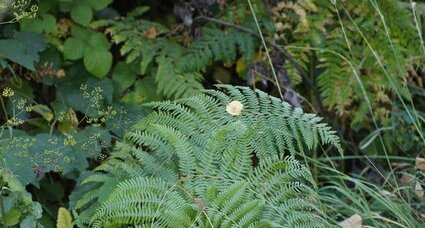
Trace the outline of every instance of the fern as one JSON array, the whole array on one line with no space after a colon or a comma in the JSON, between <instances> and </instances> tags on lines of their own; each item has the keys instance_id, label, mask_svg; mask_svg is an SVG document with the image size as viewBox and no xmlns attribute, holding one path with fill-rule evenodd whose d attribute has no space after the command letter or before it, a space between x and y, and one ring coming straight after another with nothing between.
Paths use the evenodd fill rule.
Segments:
<instances>
[{"instance_id":1,"label":"fern","mask_svg":"<svg viewBox=\"0 0 425 228\"><path fill-rule=\"evenodd\" d=\"M107 27L106 32L110 34L114 42L121 45L121 55L126 57L127 64L135 61L140 63L140 75L154 74L158 88L158 93L168 98L182 98L197 94L202 87L203 76L199 73L214 62L234 63L240 58L247 62L252 60L259 46L258 38L248 33L232 28L224 29L218 27L216 23L206 23L200 26L200 38L193 41L186 35L177 35L180 31L175 29L171 31L162 24L143 19L144 13L150 9L146 7L139 7L122 19L116 20L100 21L96 23L96 27ZM243 26L252 27L253 23L250 13L245 4L236 0L228 6L221 17L229 23L239 23ZM254 5L259 9L265 6L261 2ZM259 19L264 19L266 24L268 15L262 15ZM234 18L234 9L241 18ZM189 48L184 46L190 43ZM263 8L259 13L264 12ZM198 25L202 21L197 21Z\"/></svg>"},{"instance_id":2,"label":"fern","mask_svg":"<svg viewBox=\"0 0 425 228\"><path fill-rule=\"evenodd\" d=\"M313 114L304 114L301 109L293 110L290 105L259 91L253 91L245 87L234 87L220 84L221 91L209 90L205 94L172 102L155 102L148 105L155 110L140 121L127 133L125 141L117 146L116 153L82 182L84 191L76 201L75 208L79 214L77 222L95 227L136 225L160 227L230 227L234 226L253 227L328 227L319 204L314 181L307 168L291 157L285 157L288 153L294 155L314 147L319 143L324 144L329 143L340 149L338 137ZM233 116L226 112L226 106L235 99L243 104L243 109L240 115ZM96 195L94 190L106 195Z\"/></svg>"},{"instance_id":3,"label":"fern","mask_svg":"<svg viewBox=\"0 0 425 228\"><path fill-rule=\"evenodd\" d=\"M318 71L314 72L324 105L330 110L335 110L343 120L351 120L351 125L356 125L366 118L367 112L364 111L367 106L364 96L354 75L353 70L358 72L372 106L381 108L376 114L381 123L388 124L391 110L386 107L391 105L391 100L396 99L395 92L399 92L403 98L409 100L411 96L405 85L406 75L406 67L412 64L422 64L418 61L412 61L412 57L420 54L411 15L407 10L400 8L395 0L387 1L350 1L346 3L336 2L336 6L328 1L322 0L320 1L291 1L279 3L273 10L273 16L278 26L277 36L284 45L302 47L314 47L314 52L308 48L304 51L292 49L290 54L304 62L304 68L308 69L313 64L318 64ZM371 46L377 53L387 72L391 72L387 77L356 26L360 29ZM377 6L385 17L385 21L391 37L391 41L386 35L384 27L377 12ZM348 63L335 53L339 54L350 61L356 69L352 69ZM290 74L298 74L294 69L289 69ZM394 50L390 44L393 39ZM337 9L340 17L336 14ZM346 34L348 40L344 39ZM341 25L345 28L342 31Z\"/></svg>"},{"instance_id":4,"label":"fern","mask_svg":"<svg viewBox=\"0 0 425 228\"><path fill-rule=\"evenodd\" d=\"M146 7L140 7L130 13L122 20L99 21L97 26L107 26L107 32L111 34L114 42L118 44L122 44L121 51L121 55L126 56L126 61L129 63L136 61L140 62L140 73L143 75L148 74L152 65L156 65L157 69L155 75L156 82L158 86L158 94L165 96L167 98L175 98L186 97L198 93L202 87L201 83L202 77L197 71L185 72L180 71L176 66L183 52L183 47L173 40L165 36L169 31L166 27L159 23L141 19L141 16L150 8Z\"/></svg>"},{"instance_id":5,"label":"fern","mask_svg":"<svg viewBox=\"0 0 425 228\"><path fill-rule=\"evenodd\" d=\"M191 45L185 53L178 68L184 71L198 71L203 69L207 66L216 61L231 62L235 62L240 52L242 55L242 59L246 61L251 61L253 58L258 45L257 39L250 34L245 33L233 30L228 31L224 31L220 29L207 27L202 30L202 37Z\"/></svg>"}]
</instances>

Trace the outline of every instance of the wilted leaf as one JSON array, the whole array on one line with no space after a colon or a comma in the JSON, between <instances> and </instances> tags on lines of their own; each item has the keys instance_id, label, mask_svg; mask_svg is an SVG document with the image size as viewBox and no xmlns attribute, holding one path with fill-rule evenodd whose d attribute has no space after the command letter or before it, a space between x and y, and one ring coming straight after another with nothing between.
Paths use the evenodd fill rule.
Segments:
<instances>
[{"instance_id":1,"label":"wilted leaf","mask_svg":"<svg viewBox=\"0 0 425 228\"><path fill-rule=\"evenodd\" d=\"M362 219L360 215L356 214L355 214L350 217L339 223L339 225L343 228L361 228L362 224Z\"/></svg>"},{"instance_id":2,"label":"wilted leaf","mask_svg":"<svg viewBox=\"0 0 425 228\"><path fill-rule=\"evenodd\" d=\"M418 169L423 170L425 170L425 160L424 158L416 157L415 163L415 167Z\"/></svg>"},{"instance_id":3,"label":"wilted leaf","mask_svg":"<svg viewBox=\"0 0 425 228\"><path fill-rule=\"evenodd\" d=\"M149 28L144 32L144 36L147 38L152 39L156 38L156 37L158 33L156 28L155 27L151 27Z\"/></svg>"},{"instance_id":4,"label":"wilted leaf","mask_svg":"<svg viewBox=\"0 0 425 228\"><path fill-rule=\"evenodd\" d=\"M402 173L400 179L401 182L404 183L410 183L413 179L414 178L410 175L405 173Z\"/></svg>"},{"instance_id":5,"label":"wilted leaf","mask_svg":"<svg viewBox=\"0 0 425 228\"><path fill-rule=\"evenodd\" d=\"M415 187L415 193L418 197L422 198L424 195L424 191L420 183L417 181Z\"/></svg>"}]
</instances>

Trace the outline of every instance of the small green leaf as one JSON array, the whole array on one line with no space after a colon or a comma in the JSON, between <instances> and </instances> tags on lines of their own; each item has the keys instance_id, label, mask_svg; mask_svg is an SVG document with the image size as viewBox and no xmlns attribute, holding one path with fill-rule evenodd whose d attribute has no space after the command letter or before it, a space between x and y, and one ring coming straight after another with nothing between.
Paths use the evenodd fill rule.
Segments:
<instances>
[{"instance_id":1,"label":"small green leaf","mask_svg":"<svg viewBox=\"0 0 425 228\"><path fill-rule=\"evenodd\" d=\"M6 224L9 226L13 226L18 224L21 216L21 212L17 209L13 209L6 213Z\"/></svg>"},{"instance_id":2,"label":"small green leaf","mask_svg":"<svg viewBox=\"0 0 425 228\"><path fill-rule=\"evenodd\" d=\"M76 22L82 25L88 25L91 21L93 17L93 13L92 10L89 5L83 2L77 2L79 3L74 3L71 10L71 18Z\"/></svg>"},{"instance_id":3,"label":"small green leaf","mask_svg":"<svg viewBox=\"0 0 425 228\"><path fill-rule=\"evenodd\" d=\"M89 72L93 75L101 79L106 76L106 75L109 71L112 65L112 62L113 58L111 53L107 51L90 48L90 52L88 50L84 56L84 64L88 72Z\"/></svg>"},{"instance_id":4,"label":"small green leaf","mask_svg":"<svg viewBox=\"0 0 425 228\"><path fill-rule=\"evenodd\" d=\"M58 211L58 216L56 226L58 228L72 228L73 226L72 222L72 218L70 212L66 209L62 207L60 207Z\"/></svg>"},{"instance_id":5,"label":"small green leaf","mask_svg":"<svg viewBox=\"0 0 425 228\"><path fill-rule=\"evenodd\" d=\"M112 80L116 82L122 90L129 87L134 84L135 81L137 76L136 72L132 69L132 65L128 64L124 62L118 62L115 66L112 75Z\"/></svg>"},{"instance_id":6,"label":"small green leaf","mask_svg":"<svg viewBox=\"0 0 425 228\"><path fill-rule=\"evenodd\" d=\"M76 60L77 60L83 57L83 53L86 45L84 43L82 40L75 38L71 37L67 39L64 44L64 55L65 59Z\"/></svg>"},{"instance_id":7,"label":"small green leaf","mask_svg":"<svg viewBox=\"0 0 425 228\"><path fill-rule=\"evenodd\" d=\"M71 30L71 34L76 38L81 40L87 43L89 42L93 32L87 29L80 26L73 26Z\"/></svg>"},{"instance_id":8,"label":"small green leaf","mask_svg":"<svg viewBox=\"0 0 425 228\"><path fill-rule=\"evenodd\" d=\"M90 4L90 5L93 9L97 11L100 10L104 9L105 8L111 3L112 3L112 0L88 0L88 4Z\"/></svg>"},{"instance_id":9,"label":"small green leaf","mask_svg":"<svg viewBox=\"0 0 425 228\"><path fill-rule=\"evenodd\" d=\"M109 48L109 42L105 35L101 33L94 33L90 36L89 43L90 47L103 50L108 50Z\"/></svg>"},{"instance_id":10,"label":"small green leaf","mask_svg":"<svg viewBox=\"0 0 425 228\"><path fill-rule=\"evenodd\" d=\"M38 105L33 105L32 108L33 111L41 115L45 120L49 122L52 121L53 117L54 117L53 113L47 105L41 104L36 104Z\"/></svg>"}]
</instances>

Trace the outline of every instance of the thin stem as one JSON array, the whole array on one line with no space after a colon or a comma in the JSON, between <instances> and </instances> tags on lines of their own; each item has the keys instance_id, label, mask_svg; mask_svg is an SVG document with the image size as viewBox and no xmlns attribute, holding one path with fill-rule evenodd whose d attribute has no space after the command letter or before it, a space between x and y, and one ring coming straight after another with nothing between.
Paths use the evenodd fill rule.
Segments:
<instances>
[{"instance_id":1,"label":"thin stem","mask_svg":"<svg viewBox=\"0 0 425 228\"><path fill-rule=\"evenodd\" d=\"M276 86L278 90L280 96L283 101L284 99L284 97L280 87L280 84L275 71L272 60L270 56L269 51L260 27L255 13L250 0L247 0L248 3L257 28L262 42L264 48L270 65L273 76L276 82Z\"/></svg>"},{"instance_id":2,"label":"thin stem","mask_svg":"<svg viewBox=\"0 0 425 228\"><path fill-rule=\"evenodd\" d=\"M6 217L4 207L2 194L3 192L3 186L0 186L0 207L1 215L3 222L3 227L6 228L7 228Z\"/></svg>"}]
</instances>

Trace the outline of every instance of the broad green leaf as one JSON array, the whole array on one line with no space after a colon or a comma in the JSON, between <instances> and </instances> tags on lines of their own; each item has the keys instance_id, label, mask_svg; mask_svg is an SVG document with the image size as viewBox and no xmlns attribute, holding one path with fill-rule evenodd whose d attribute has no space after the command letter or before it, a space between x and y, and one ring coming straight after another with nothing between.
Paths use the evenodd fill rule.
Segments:
<instances>
[{"instance_id":1,"label":"broad green leaf","mask_svg":"<svg viewBox=\"0 0 425 228\"><path fill-rule=\"evenodd\" d=\"M12 209L6 213L6 224L9 226L13 226L18 224L21 216L21 212L17 209Z\"/></svg>"},{"instance_id":2,"label":"broad green leaf","mask_svg":"<svg viewBox=\"0 0 425 228\"><path fill-rule=\"evenodd\" d=\"M19 41L25 45L26 49L26 53L31 56L35 63L39 61L39 52L45 50L46 46L44 36L36 33L26 32L18 32L14 34L14 39Z\"/></svg>"},{"instance_id":3,"label":"broad green leaf","mask_svg":"<svg viewBox=\"0 0 425 228\"><path fill-rule=\"evenodd\" d=\"M109 42L105 35L101 33L93 33L90 37L90 39L88 43L90 46L90 47L103 50L108 50L109 48ZM91 51L90 49L86 49L87 51Z\"/></svg>"},{"instance_id":4,"label":"broad green leaf","mask_svg":"<svg viewBox=\"0 0 425 228\"><path fill-rule=\"evenodd\" d=\"M31 70L35 70L33 63L34 60L32 58L26 51L26 49L25 45L20 42L16 40L0 40L0 55L8 59L13 62L17 63Z\"/></svg>"},{"instance_id":5,"label":"broad green leaf","mask_svg":"<svg viewBox=\"0 0 425 228\"><path fill-rule=\"evenodd\" d=\"M82 25L88 25L91 21L93 17L93 13L92 10L88 4L83 2L77 2L79 3L74 3L71 9L71 18L76 22Z\"/></svg>"},{"instance_id":6,"label":"broad green leaf","mask_svg":"<svg viewBox=\"0 0 425 228\"><path fill-rule=\"evenodd\" d=\"M45 32L50 33L55 33L57 32L56 19L53 15L49 14L43 14L39 17L41 18L29 19L22 19L20 22L20 26L22 31L25 31L39 33Z\"/></svg>"},{"instance_id":7,"label":"broad green leaf","mask_svg":"<svg viewBox=\"0 0 425 228\"><path fill-rule=\"evenodd\" d=\"M42 20L44 31L48 33L55 33L57 32L56 19L53 15L49 14L45 14L43 15L42 16L43 20Z\"/></svg>"},{"instance_id":8,"label":"broad green leaf","mask_svg":"<svg viewBox=\"0 0 425 228\"><path fill-rule=\"evenodd\" d=\"M62 207L60 207L58 211L58 216L56 226L58 228L72 228L73 226L72 222L72 218L70 212L66 209Z\"/></svg>"},{"instance_id":9,"label":"broad green leaf","mask_svg":"<svg viewBox=\"0 0 425 228\"><path fill-rule=\"evenodd\" d=\"M89 72L96 77L101 79L106 76L106 75L109 71L112 65L112 54L109 52L104 50L100 50L92 48L91 50L86 52L84 56L84 64L88 72Z\"/></svg>"},{"instance_id":10,"label":"broad green leaf","mask_svg":"<svg viewBox=\"0 0 425 228\"><path fill-rule=\"evenodd\" d=\"M71 30L71 34L76 38L88 43L89 42L93 32L87 29L80 26L73 26Z\"/></svg>"},{"instance_id":11,"label":"broad green leaf","mask_svg":"<svg viewBox=\"0 0 425 228\"><path fill-rule=\"evenodd\" d=\"M10 60L11 61L21 65L31 70L35 70L33 63L39 60L38 53L45 49L45 45L43 36L35 33L23 32L18 32L14 34L14 39L10 39L0 40L0 55Z\"/></svg>"},{"instance_id":12,"label":"broad green leaf","mask_svg":"<svg viewBox=\"0 0 425 228\"><path fill-rule=\"evenodd\" d=\"M42 19L38 18L32 19L25 18L21 20L20 21L20 25L21 31L25 31L37 33L42 33L44 29L44 25L43 24Z\"/></svg>"},{"instance_id":13,"label":"broad green leaf","mask_svg":"<svg viewBox=\"0 0 425 228\"><path fill-rule=\"evenodd\" d=\"M90 5L93 9L97 11L97 10L101 10L105 8L111 3L112 3L112 0L88 0L88 4L90 4Z\"/></svg>"},{"instance_id":14,"label":"broad green leaf","mask_svg":"<svg viewBox=\"0 0 425 228\"><path fill-rule=\"evenodd\" d=\"M82 40L75 38L71 37L67 39L64 44L64 55L65 59L76 60L77 60L83 57L83 54L86 46Z\"/></svg>"},{"instance_id":15,"label":"broad green leaf","mask_svg":"<svg viewBox=\"0 0 425 228\"><path fill-rule=\"evenodd\" d=\"M118 62L115 66L112 75L112 80L115 82L119 85L120 89L124 89L129 87L134 84L134 83L136 79L137 75L132 66L134 66L123 62Z\"/></svg>"},{"instance_id":16,"label":"broad green leaf","mask_svg":"<svg viewBox=\"0 0 425 228\"><path fill-rule=\"evenodd\" d=\"M138 104L152 101L157 100L161 97L157 94L157 85L155 81L155 78L151 76L147 76L142 79L143 80L139 80L135 83L134 90L135 91L126 94L122 99L123 102L127 103Z\"/></svg>"}]
</instances>

